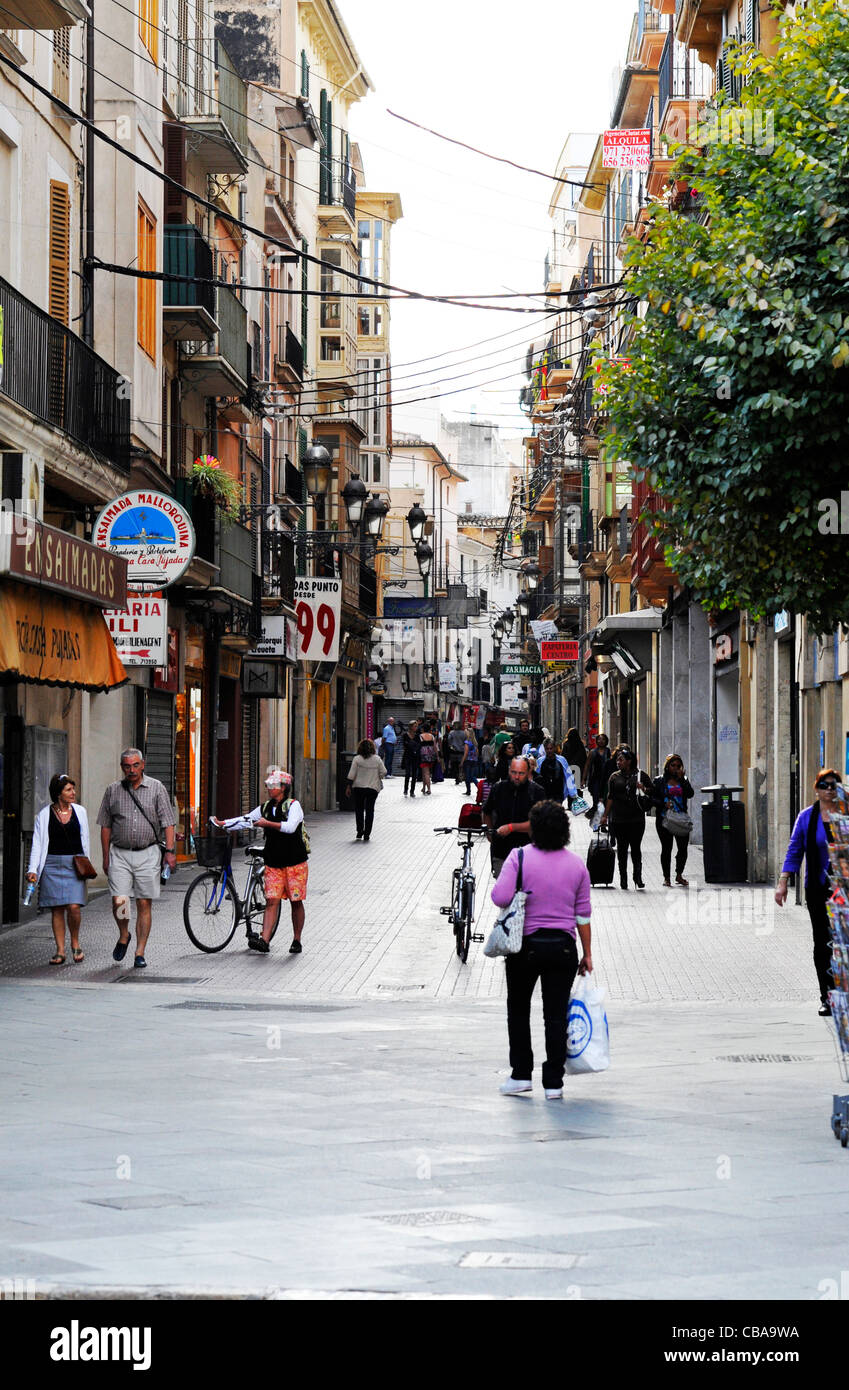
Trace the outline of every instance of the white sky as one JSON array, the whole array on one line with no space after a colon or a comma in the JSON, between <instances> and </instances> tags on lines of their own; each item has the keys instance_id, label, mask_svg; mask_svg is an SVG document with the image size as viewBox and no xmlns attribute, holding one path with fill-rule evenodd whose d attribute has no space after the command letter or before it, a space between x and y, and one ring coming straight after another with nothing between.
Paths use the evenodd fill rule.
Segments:
<instances>
[{"instance_id":1,"label":"white sky","mask_svg":"<svg viewBox=\"0 0 849 1390\"><path fill-rule=\"evenodd\" d=\"M542 0L523 6L498 0L336 0L375 91L352 109L349 130L361 149L368 188L400 193L404 215L393 231L391 283L430 293L496 293L506 289L540 294L551 228L547 210L554 184L450 145L389 116L386 108L487 151L552 173L569 131L601 131L611 116L613 69L623 62L637 0ZM538 317L400 301L392 306L391 343L396 429L432 433L440 410L452 419L476 415L497 419L506 432L524 429L517 396L525 380L521 365ZM428 403L412 403L416 398L471 385L475 388Z\"/></svg>"}]
</instances>

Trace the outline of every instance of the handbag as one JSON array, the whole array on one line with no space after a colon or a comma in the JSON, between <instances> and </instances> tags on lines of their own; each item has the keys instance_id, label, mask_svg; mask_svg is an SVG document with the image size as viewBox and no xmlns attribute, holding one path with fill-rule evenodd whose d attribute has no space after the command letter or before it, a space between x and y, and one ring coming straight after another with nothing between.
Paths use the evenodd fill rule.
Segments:
<instances>
[{"instance_id":1,"label":"handbag","mask_svg":"<svg viewBox=\"0 0 849 1390\"><path fill-rule=\"evenodd\" d=\"M670 809L663 812L662 821L664 828L670 833L677 837L689 836L694 827L693 819L688 813L674 809Z\"/></svg>"},{"instance_id":2,"label":"handbag","mask_svg":"<svg viewBox=\"0 0 849 1390\"><path fill-rule=\"evenodd\" d=\"M444 781L444 771L441 762L438 761L433 765L432 778L433 783L440 783Z\"/></svg>"},{"instance_id":3,"label":"handbag","mask_svg":"<svg viewBox=\"0 0 849 1390\"><path fill-rule=\"evenodd\" d=\"M523 862L523 848L518 849L518 869L516 889L510 903L500 911L489 937L483 948L484 956L495 957L517 954L522 947L526 900L528 895L522 888Z\"/></svg>"},{"instance_id":4,"label":"handbag","mask_svg":"<svg viewBox=\"0 0 849 1390\"><path fill-rule=\"evenodd\" d=\"M586 814L591 809L590 804L580 795L573 799L570 809L573 815L577 816Z\"/></svg>"},{"instance_id":5,"label":"handbag","mask_svg":"<svg viewBox=\"0 0 849 1390\"><path fill-rule=\"evenodd\" d=\"M604 991L596 988L588 976L578 976L569 1001L567 1019L567 1053L565 1067L566 1073L577 1074L607 1070L610 1062L608 1021L603 1003Z\"/></svg>"},{"instance_id":6,"label":"handbag","mask_svg":"<svg viewBox=\"0 0 849 1390\"><path fill-rule=\"evenodd\" d=\"M81 854L73 856L73 865L78 878L84 881L96 878L98 872L88 856Z\"/></svg>"}]
</instances>

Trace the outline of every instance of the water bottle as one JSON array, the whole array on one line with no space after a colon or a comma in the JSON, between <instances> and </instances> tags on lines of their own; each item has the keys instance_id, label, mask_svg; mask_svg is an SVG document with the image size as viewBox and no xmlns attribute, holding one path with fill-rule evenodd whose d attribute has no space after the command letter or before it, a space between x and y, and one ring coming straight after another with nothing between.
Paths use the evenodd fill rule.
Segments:
<instances>
[{"instance_id":1,"label":"water bottle","mask_svg":"<svg viewBox=\"0 0 849 1390\"><path fill-rule=\"evenodd\" d=\"M160 877L161 883L167 883L170 878L172 870L167 861L163 860L161 868Z\"/></svg>"},{"instance_id":2,"label":"water bottle","mask_svg":"<svg viewBox=\"0 0 849 1390\"><path fill-rule=\"evenodd\" d=\"M29 906L35 893L36 883L28 882L23 895L22 902L24 906Z\"/></svg>"}]
</instances>

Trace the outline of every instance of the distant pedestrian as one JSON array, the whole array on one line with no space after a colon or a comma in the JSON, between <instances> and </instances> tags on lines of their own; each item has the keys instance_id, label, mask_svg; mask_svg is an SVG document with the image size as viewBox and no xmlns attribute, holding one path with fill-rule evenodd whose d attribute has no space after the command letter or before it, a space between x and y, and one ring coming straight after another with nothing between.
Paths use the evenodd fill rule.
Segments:
<instances>
[{"instance_id":1,"label":"distant pedestrian","mask_svg":"<svg viewBox=\"0 0 849 1390\"><path fill-rule=\"evenodd\" d=\"M369 842L372 830L376 799L381 790L384 777L389 776L383 763L376 753L374 742L364 738L359 744L348 774L348 785L345 797L350 797L353 790L356 824L356 839Z\"/></svg>"},{"instance_id":2,"label":"distant pedestrian","mask_svg":"<svg viewBox=\"0 0 849 1390\"><path fill-rule=\"evenodd\" d=\"M465 732L460 770L465 782L465 795L471 795L471 783L478 775L478 746L473 730L469 727Z\"/></svg>"},{"instance_id":3,"label":"distant pedestrian","mask_svg":"<svg viewBox=\"0 0 849 1390\"><path fill-rule=\"evenodd\" d=\"M645 830L645 808L650 805L653 792L652 783L645 773L639 770L634 752L622 747L617 756L617 770L609 777L607 802L601 823L602 827L610 823L616 842L621 889L628 890L627 872L628 852L630 848L635 888L643 889L641 844Z\"/></svg>"},{"instance_id":4,"label":"distant pedestrian","mask_svg":"<svg viewBox=\"0 0 849 1390\"><path fill-rule=\"evenodd\" d=\"M595 747L589 754L584 767L582 780L589 792L591 799L591 807L587 814L589 820L594 818L599 801L605 799L608 769L611 762L611 758L608 735L601 733L597 737Z\"/></svg>"},{"instance_id":5,"label":"distant pedestrian","mask_svg":"<svg viewBox=\"0 0 849 1390\"><path fill-rule=\"evenodd\" d=\"M820 992L819 1016L831 1015L828 995L833 986L831 971L831 940L826 904L830 895L828 844L825 827L831 818L840 813L835 788L843 782L838 772L830 768L819 771L814 782L814 802L799 813L793 829L775 894L775 901L780 907L786 903L789 875L797 872L805 858L805 900L811 924L813 941L813 959Z\"/></svg>"},{"instance_id":6,"label":"distant pedestrian","mask_svg":"<svg viewBox=\"0 0 849 1390\"><path fill-rule=\"evenodd\" d=\"M561 1100L567 1049L567 1007L576 973L585 974L593 972L591 949L591 894L588 870L581 859L566 848L570 837L570 821L564 806L544 799L531 806L529 814L529 845L522 850L522 888L530 893L526 901L523 940L520 953L506 957L507 1005L511 1077L499 1087L503 1095L519 1095L532 1090L533 1060L529 1005L538 979L541 983L546 1058L541 1071L546 1100ZM516 892L520 851L512 849L490 896L498 907L508 906ZM579 964L576 937L581 937L582 957Z\"/></svg>"},{"instance_id":7,"label":"distant pedestrian","mask_svg":"<svg viewBox=\"0 0 849 1390\"><path fill-rule=\"evenodd\" d=\"M485 823L491 829L490 842L491 867L494 879L498 877L502 867L511 850L528 844L530 840L529 811L535 803L545 799L544 789L530 779L530 770L526 759L516 757L511 762L507 779L498 780L493 784L483 807Z\"/></svg>"},{"instance_id":8,"label":"distant pedestrian","mask_svg":"<svg viewBox=\"0 0 849 1390\"><path fill-rule=\"evenodd\" d=\"M82 963L84 956L80 943L81 908L86 902L85 880L79 876L74 864L74 856L90 856L89 822L85 808L76 803L76 784L66 773L53 775L49 783L50 804L41 809L36 816L27 876L28 883L39 883L39 907L51 909L56 951L49 963L55 966L65 965L65 945L66 917L73 963Z\"/></svg>"},{"instance_id":9,"label":"distant pedestrian","mask_svg":"<svg viewBox=\"0 0 849 1390\"><path fill-rule=\"evenodd\" d=\"M576 786L579 791L583 784L583 772L588 756L586 747L579 735L577 729L573 727L568 730L565 742L563 746L563 753L570 767Z\"/></svg>"},{"instance_id":10,"label":"distant pedestrian","mask_svg":"<svg viewBox=\"0 0 849 1390\"><path fill-rule=\"evenodd\" d=\"M556 801L562 804L566 795L566 779L563 768L558 760L553 741L549 739L544 742L544 757L537 767L534 779L543 789L547 799Z\"/></svg>"},{"instance_id":11,"label":"distant pedestrian","mask_svg":"<svg viewBox=\"0 0 849 1390\"><path fill-rule=\"evenodd\" d=\"M413 719L402 735L402 765L404 773L404 796L415 797L415 788L420 771L421 733L419 722Z\"/></svg>"},{"instance_id":12,"label":"distant pedestrian","mask_svg":"<svg viewBox=\"0 0 849 1390\"><path fill-rule=\"evenodd\" d=\"M387 776L393 776L393 765L397 740L394 717L389 716L382 730L382 740L380 752L385 766Z\"/></svg>"},{"instance_id":13,"label":"distant pedestrian","mask_svg":"<svg viewBox=\"0 0 849 1390\"><path fill-rule=\"evenodd\" d=\"M433 768L439 759L439 748L434 734L428 725L422 732L420 740L420 764L422 783L422 791L424 795L431 795L431 785Z\"/></svg>"},{"instance_id":14,"label":"distant pedestrian","mask_svg":"<svg viewBox=\"0 0 849 1390\"><path fill-rule=\"evenodd\" d=\"M303 835L303 808L293 796L294 785L291 774L274 765L268 769L265 784L269 799L245 815L222 820L213 818L215 824L228 830L261 829L265 832L263 855L265 865L264 882L266 901L261 935L251 934L248 938L248 948L267 955L283 899L290 902L293 937L289 950L291 954L301 954L308 878L308 854Z\"/></svg>"},{"instance_id":15,"label":"distant pedestrian","mask_svg":"<svg viewBox=\"0 0 849 1390\"><path fill-rule=\"evenodd\" d=\"M172 871L175 866L175 814L164 785L144 774L145 760L139 748L127 748L121 755L122 780L110 784L105 791L97 818L100 827L103 866L112 896L112 910L120 936L112 954L115 961L123 961L131 937L129 899L136 898L136 939L135 968L146 968L145 951L151 928L152 902L160 897L160 876L163 862L162 841L165 846L164 860Z\"/></svg>"},{"instance_id":16,"label":"distant pedestrian","mask_svg":"<svg viewBox=\"0 0 849 1390\"><path fill-rule=\"evenodd\" d=\"M444 754L447 760L448 769L454 774L455 785L459 785L461 774L461 765L463 760L466 740L459 722L455 722L446 736Z\"/></svg>"},{"instance_id":17,"label":"distant pedestrian","mask_svg":"<svg viewBox=\"0 0 849 1390\"><path fill-rule=\"evenodd\" d=\"M662 774L653 782L653 797L656 809L656 827L661 846L661 865L665 887L671 887L671 855L674 840L676 852L676 883L684 887L688 887L688 881L683 875L688 855L689 831L683 832L668 825L666 817L673 813L687 814L688 802L696 794L684 772L683 760L675 753L666 758Z\"/></svg>"}]
</instances>

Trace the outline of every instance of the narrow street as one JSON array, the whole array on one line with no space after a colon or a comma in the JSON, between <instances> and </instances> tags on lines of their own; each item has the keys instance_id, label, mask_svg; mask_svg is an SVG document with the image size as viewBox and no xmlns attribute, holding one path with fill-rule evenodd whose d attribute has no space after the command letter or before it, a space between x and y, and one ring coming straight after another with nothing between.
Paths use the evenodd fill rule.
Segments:
<instances>
[{"instance_id":1,"label":"narrow street","mask_svg":"<svg viewBox=\"0 0 849 1390\"><path fill-rule=\"evenodd\" d=\"M507 1067L502 964L486 960L476 945L465 968L454 957L449 929L439 913L457 849L430 828L454 821L463 791L446 782L428 799L404 800L397 778L380 798L372 843L354 843L352 816L312 816L313 847L304 954L292 958L283 927L268 958L252 956L237 943L213 957L195 952L182 930L181 902L191 871L183 868L158 905L145 973L114 966L106 898L97 898L83 918L84 965L49 968L50 933L45 919L0 938L3 1046L6 1054L2 1218L8 1277L31 1279L42 1293L198 1292L269 1298L351 1295L583 1298L815 1298L844 1265L845 1155L828 1130L836 1059L828 1021L818 1019L806 913L794 906L772 916L761 888L705 890L694 853L689 891L661 889L654 837L646 835L646 893L594 892L594 952L598 977L607 989L613 1062L608 1073L567 1079L563 1104L497 1094ZM584 854L589 830L577 822L574 848Z\"/></svg>"}]
</instances>

